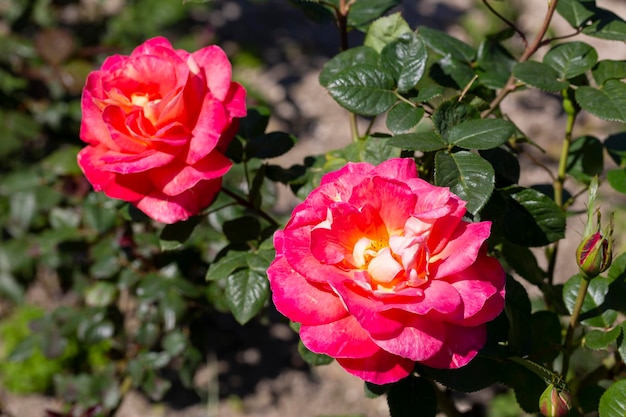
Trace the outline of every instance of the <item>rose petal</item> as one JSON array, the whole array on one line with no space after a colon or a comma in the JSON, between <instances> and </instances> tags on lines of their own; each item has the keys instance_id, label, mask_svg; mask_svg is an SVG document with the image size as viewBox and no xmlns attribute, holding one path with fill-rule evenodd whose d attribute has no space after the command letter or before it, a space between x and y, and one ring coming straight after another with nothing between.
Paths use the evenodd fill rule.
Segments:
<instances>
[{"instance_id":1,"label":"rose petal","mask_svg":"<svg viewBox=\"0 0 626 417\"><path fill-rule=\"evenodd\" d=\"M483 243L490 235L491 222L482 222L478 223L460 223L456 229L445 247L439 252L432 255L429 262L431 276L439 278L457 273L467 268L476 261L479 251Z\"/></svg>"},{"instance_id":2,"label":"rose petal","mask_svg":"<svg viewBox=\"0 0 626 417\"><path fill-rule=\"evenodd\" d=\"M211 45L192 53L188 59L187 63L193 73L197 73L202 72L206 80L207 85L212 95L221 101L225 100L231 86L231 78L232 70L231 65L226 55L222 49L215 45Z\"/></svg>"},{"instance_id":3,"label":"rose petal","mask_svg":"<svg viewBox=\"0 0 626 417\"><path fill-rule=\"evenodd\" d=\"M374 168L371 174L377 176L395 180L393 181L405 182L417 178L417 170L414 161L410 158L393 158L383 162Z\"/></svg>"},{"instance_id":4,"label":"rose petal","mask_svg":"<svg viewBox=\"0 0 626 417\"><path fill-rule=\"evenodd\" d=\"M95 97L92 94L92 90L95 90L94 84L99 83L100 79L98 73L92 72L87 79L87 84L83 92L81 100L81 107L83 118L80 129L80 138L87 143L94 145L101 143L108 148L116 150L120 150L119 146L111 139L108 126L102 119L102 111L96 103Z\"/></svg>"},{"instance_id":5,"label":"rose petal","mask_svg":"<svg viewBox=\"0 0 626 417\"><path fill-rule=\"evenodd\" d=\"M212 202L221 187L221 178L217 179L209 180L199 182L195 187L175 196L167 196L160 192L156 191L151 194L144 197L137 203L137 207L153 219L163 223L170 224L187 219L192 216L198 213Z\"/></svg>"},{"instance_id":6,"label":"rose petal","mask_svg":"<svg viewBox=\"0 0 626 417\"><path fill-rule=\"evenodd\" d=\"M483 254L476 261L472 266L461 272L448 278L451 284L459 293L463 301L463 307L464 311L463 316L457 323L464 326L474 326L485 323L492 320L499 315L504 307L505 294L504 293L504 286L506 278L504 271L498 261Z\"/></svg>"},{"instance_id":7,"label":"rose petal","mask_svg":"<svg viewBox=\"0 0 626 417\"><path fill-rule=\"evenodd\" d=\"M392 334L395 335L403 328L406 314L397 311L389 312L385 311L386 307L385 300L376 298L371 290L369 291L358 285L358 283L352 280L346 280L345 277L342 281L336 280L329 281L332 287L340 297L350 314L354 316L361 326L371 334L376 335L380 337Z\"/></svg>"},{"instance_id":8,"label":"rose petal","mask_svg":"<svg viewBox=\"0 0 626 417\"><path fill-rule=\"evenodd\" d=\"M115 174L104 170L100 158L107 148L90 146L81 150L78 154L77 161L88 180L93 186L95 191L103 191L108 197L120 199L125 201L134 202L138 201L151 191L150 185L143 182L129 181L130 185L125 183Z\"/></svg>"},{"instance_id":9,"label":"rose petal","mask_svg":"<svg viewBox=\"0 0 626 417\"><path fill-rule=\"evenodd\" d=\"M406 185L398 182L386 180L380 177L366 178L360 183L354 187L352 194L349 200L350 203L357 207L362 207L366 204L372 208L382 220L390 234L396 232L400 233L403 229L407 219L414 211L416 201L416 197ZM393 205L388 203L393 201Z\"/></svg>"},{"instance_id":10,"label":"rose petal","mask_svg":"<svg viewBox=\"0 0 626 417\"><path fill-rule=\"evenodd\" d=\"M201 181L222 177L228 171L232 165L231 161L223 155L217 152L212 152L193 166L185 165L177 161L165 165L161 168L152 170L148 174L150 179L158 189L162 190L163 194L170 197L178 195L191 188Z\"/></svg>"},{"instance_id":11,"label":"rose petal","mask_svg":"<svg viewBox=\"0 0 626 417\"><path fill-rule=\"evenodd\" d=\"M131 174L143 172L168 165L175 160L175 156L170 154L165 153L154 150L149 150L139 154L129 154L112 151L107 151L101 155L101 160L103 164L102 168L107 171L122 174Z\"/></svg>"},{"instance_id":12,"label":"rose petal","mask_svg":"<svg viewBox=\"0 0 626 417\"><path fill-rule=\"evenodd\" d=\"M443 369L455 369L463 366L470 362L484 345L486 340L486 326L468 327L458 326L447 324L445 333L446 335L443 348L438 351L436 355L426 360L422 361L423 364L431 367Z\"/></svg>"},{"instance_id":13,"label":"rose petal","mask_svg":"<svg viewBox=\"0 0 626 417\"><path fill-rule=\"evenodd\" d=\"M224 103L231 117L243 117L247 114L246 103L246 91L242 85L233 82L231 85L226 97L224 100Z\"/></svg>"},{"instance_id":14,"label":"rose petal","mask_svg":"<svg viewBox=\"0 0 626 417\"><path fill-rule=\"evenodd\" d=\"M446 328L443 323L414 315L406 314L407 321L398 333L389 338L384 338L377 336L373 336L374 342L384 350L393 354L416 361L424 361L436 355L440 350L444 348L444 343L446 336Z\"/></svg>"},{"instance_id":15,"label":"rose petal","mask_svg":"<svg viewBox=\"0 0 626 417\"><path fill-rule=\"evenodd\" d=\"M426 316L430 319L441 321L453 321L463 319L464 309L464 301L454 285L441 280L433 280L422 287L423 295L419 300L414 298L405 298L403 303L399 298L387 300L385 309L399 309L417 315Z\"/></svg>"},{"instance_id":16,"label":"rose petal","mask_svg":"<svg viewBox=\"0 0 626 417\"><path fill-rule=\"evenodd\" d=\"M320 325L302 325L300 329L300 337L304 345L313 352L325 354L337 358L347 357L348 358L361 358L370 356L380 349L378 346L372 342L367 332L361 328L357 321L351 316L346 316L338 320Z\"/></svg>"},{"instance_id":17,"label":"rose petal","mask_svg":"<svg viewBox=\"0 0 626 417\"><path fill-rule=\"evenodd\" d=\"M414 362L409 359L399 357L389 353L381 349L369 357L363 358L337 358L337 363L341 366L348 372L364 380L378 385L382 385L398 381L409 375L413 370L414 366Z\"/></svg>"},{"instance_id":18,"label":"rose petal","mask_svg":"<svg viewBox=\"0 0 626 417\"><path fill-rule=\"evenodd\" d=\"M210 96L206 96L203 102L197 104L201 109L190 143L186 163L190 165L194 164L211 152L216 146L224 129L230 121L225 111L223 104Z\"/></svg>"},{"instance_id":19,"label":"rose petal","mask_svg":"<svg viewBox=\"0 0 626 417\"><path fill-rule=\"evenodd\" d=\"M318 325L332 322L347 316L347 311L336 294L320 285L312 284L291 268L283 256L279 256L272 263L267 271L269 281L272 292L272 297L277 310L294 321L309 325Z\"/></svg>"}]
</instances>

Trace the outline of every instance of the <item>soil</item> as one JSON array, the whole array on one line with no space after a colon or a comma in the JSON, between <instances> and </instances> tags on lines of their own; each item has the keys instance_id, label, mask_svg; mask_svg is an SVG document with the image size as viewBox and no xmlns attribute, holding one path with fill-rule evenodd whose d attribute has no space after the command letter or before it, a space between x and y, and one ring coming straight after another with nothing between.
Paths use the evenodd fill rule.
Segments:
<instances>
[{"instance_id":1,"label":"soil","mask_svg":"<svg viewBox=\"0 0 626 417\"><path fill-rule=\"evenodd\" d=\"M338 39L332 24L320 25L312 23L299 11L283 0L252 1L216 1L211 21L220 43L232 57L245 47L260 51L263 67L239 70L235 77L245 82L253 93L262 97L273 108L270 130L290 131L300 139L297 147L276 162L286 166L301 161L307 155L317 154L346 145L350 139L347 116L318 84L317 77L322 66L338 50ZM254 333L250 344L221 357L211 358L195 378L199 387L214 386L219 380L220 402L209 401L180 390L165 403L153 404L135 391L125 397L115 417L294 417L343 416L388 417L385 398L369 399L364 397L363 383L334 364L310 369L297 356L294 333L285 325L276 324L268 331ZM555 96L529 89L504 101L503 110L523 131L543 148L545 152L532 151L535 158L554 170L558 155L564 122L564 115ZM482 7L480 2L469 0L421 0L417 2L405 1L404 15L412 27L424 24L467 37L458 20L469 14L480 16L475 9ZM15 396L0 389L0 399L12 417L43 417L45 409L59 409L59 402L46 396ZM565 242L557 266L560 280L564 280L575 272L572 260L577 237L583 227L580 218L570 218ZM519 24L530 33L540 25L547 2L543 0L518 0ZM597 48L601 59L626 59L626 44L597 40L587 37L578 37ZM622 127L583 115L576 136L588 131L601 132L605 136ZM549 176L524 157L522 185L551 182ZM457 399L463 411L479 407L491 397L493 390L487 390ZM280 187L277 211L288 212L296 202L288 190ZM621 0L597 0L598 4L626 18L626 4ZM567 34L572 31L563 19L555 17L555 34ZM602 191L610 204L624 204L625 200L604 187ZM361 41L360 34L353 33L350 40L353 45Z\"/></svg>"}]
</instances>

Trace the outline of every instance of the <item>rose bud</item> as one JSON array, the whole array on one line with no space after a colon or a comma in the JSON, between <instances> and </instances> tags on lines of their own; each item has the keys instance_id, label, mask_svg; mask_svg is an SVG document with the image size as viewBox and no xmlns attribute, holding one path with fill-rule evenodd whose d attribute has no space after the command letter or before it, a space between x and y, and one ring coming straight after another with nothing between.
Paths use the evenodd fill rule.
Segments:
<instances>
[{"instance_id":1,"label":"rose bud","mask_svg":"<svg viewBox=\"0 0 626 417\"><path fill-rule=\"evenodd\" d=\"M567 415L571 407L571 397L568 391L556 387L552 384L550 384L541 395L539 402L539 407L542 414L547 417L562 417Z\"/></svg>"},{"instance_id":2,"label":"rose bud","mask_svg":"<svg viewBox=\"0 0 626 417\"><path fill-rule=\"evenodd\" d=\"M607 269L608 269L612 262L613 232L613 214L611 213L608 225L604 231L601 228L601 215L598 207L596 201L598 186L598 180L595 176L590 183L587 210L587 220L583 234L582 241L576 251L576 261L583 275L588 279L594 278Z\"/></svg>"},{"instance_id":3,"label":"rose bud","mask_svg":"<svg viewBox=\"0 0 626 417\"><path fill-rule=\"evenodd\" d=\"M586 236L577 248L576 255L577 262L580 269L587 277L591 278L598 275L607 269L611 265L612 259L612 245L613 247L612 234L613 229L612 220L612 216L608 226L603 232L600 227L600 215L598 212L597 231L590 236Z\"/></svg>"}]
</instances>

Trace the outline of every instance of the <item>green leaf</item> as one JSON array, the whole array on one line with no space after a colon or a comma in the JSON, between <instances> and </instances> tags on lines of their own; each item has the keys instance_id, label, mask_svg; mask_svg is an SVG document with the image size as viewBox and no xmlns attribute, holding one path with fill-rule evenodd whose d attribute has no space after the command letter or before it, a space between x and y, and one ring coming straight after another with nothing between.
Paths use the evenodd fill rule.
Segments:
<instances>
[{"instance_id":1,"label":"green leaf","mask_svg":"<svg viewBox=\"0 0 626 417\"><path fill-rule=\"evenodd\" d=\"M81 175L82 172L77 163L77 155L81 148L76 146L63 146L41 161L42 167L48 172L50 172L57 176L68 175Z\"/></svg>"},{"instance_id":2,"label":"green leaf","mask_svg":"<svg viewBox=\"0 0 626 417\"><path fill-rule=\"evenodd\" d=\"M612 263L608 271L608 279L609 283L612 283L620 278L623 282L626 278L626 253L623 253L618 256L614 258Z\"/></svg>"},{"instance_id":3,"label":"green leaf","mask_svg":"<svg viewBox=\"0 0 626 417\"><path fill-rule=\"evenodd\" d=\"M391 70L396 81L400 93L407 92L416 86L424 74L428 57L426 46L423 40L412 32L403 34L397 39L384 47L381 53L381 65Z\"/></svg>"},{"instance_id":4,"label":"green leaf","mask_svg":"<svg viewBox=\"0 0 626 417\"><path fill-rule=\"evenodd\" d=\"M508 338L508 349L511 354L517 356L524 356L528 353L532 345L531 329L530 325L531 319L531 303L527 292L523 285L507 274L506 286L505 305L504 312L509 323Z\"/></svg>"},{"instance_id":5,"label":"green leaf","mask_svg":"<svg viewBox=\"0 0 626 417\"><path fill-rule=\"evenodd\" d=\"M594 79L599 86L602 86L606 81L611 80L621 80L626 78L626 61L606 60L602 60L597 63L592 70L592 74Z\"/></svg>"},{"instance_id":6,"label":"green leaf","mask_svg":"<svg viewBox=\"0 0 626 417\"><path fill-rule=\"evenodd\" d=\"M115 223L117 217L117 213L115 209L118 205L118 201L108 198L102 193L91 192L85 199L83 204L84 216L84 221L86 225L100 233L102 233L110 229Z\"/></svg>"},{"instance_id":7,"label":"green leaf","mask_svg":"<svg viewBox=\"0 0 626 417\"><path fill-rule=\"evenodd\" d=\"M455 89L463 89L473 83L475 72L471 65L463 61L455 59L448 55L445 56L430 68L429 75L434 81L443 86ZM468 91L472 91L471 87Z\"/></svg>"},{"instance_id":8,"label":"green leaf","mask_svg":"<svg viewBox=\"0 0 626 417\"><path fill-rule=\"evenodd\" d=\"M597 330L592 330L587 333L584 338L584 344L591 349L607 349L608 346L618 338L621 333L621 326L617 326L612 329L607 331Z\"/></svg>"},{"instance_id":9,"label":"green leaf","mask_svg":"<svg viewBox=\"0 0 626 417\"><path fill-rule=\"evenodd\" d=\"M616 14L611 11L605 9L597 8L591 19L592 23L584 27L582 33L594 37L602 39L618 41L626 41L626 22Z\"/></svg>"},{"instance_id":10,"label":"green leaf","mask_svg":"<svg viewBox=\"0 0 626 417\"><path fill-rule=\"evenodd\" d=\"M442 56L448 55L454 59L467 63L473 62L477 54L476 50L469 45L449 35L442 31L426 27L427 26L419 26L418 32L430 48Z\"/></svg>"},{"instance_id":11,"label":"green leaf","mask_svg":"<svg viewBox=\"0 0 626 417\"><path fill-rule=\"evenodd\" d=\"M176 330L164 336L162 343L163 348L171 357L175 357L181 354L188 346L188 339L180 330Z\"/></svg>"},{"instance_id":12,"label":"green leaf","mask_svg":"<svg viewBox=\"0 0 626 417\"><path fill-rule=\"evenodd\" d=\"M7 270L0 269L0 295L9 299L14 303L20 303L23 301L25 293L24 290L13 275Z\"/></svg>"},{"instance_id":13,"label":"green leaf","mask_svg":"<svg viewBox=\"0 0 626 417\"><path fill-rule=\"evenodd\" d=\"M379 18L372 23L368 28L364 42L365 47L366 46L372 47L375 51L380 53L387 44L399 38L403 34L412 32L408 24L402 17L400 11L389 16Z\"/></svg>"},{"instance_id":14,"label":"green leaf","mask_svg":"<svg viewBox=\"0 0 626 417\"><path fill-rule=\"evenodd\" d=\"M247 262L250 269L261 273L265 273L268 268L275 257L276 253L274 249L262 249L255 252L249 253L247 258Z\"/></svg>"},{"instance_id":15,"label":"green leaf","mask_svg":"<svg viewBox=\"0 0 626 417\"><path fill-rule=\"evenodd\" d=\"M561 352L561 325L559 317L556 313L547 311L539 311L532 314L529 325L532 336L532 349L530 355L536 361L546 363L552 362Z\"/></svg>"},{"instance_id":16,"label":"green leaf","mask_svg":"<svg viewBox=\"0 0 626 417\"><path fill-rule=\"evenodd\" d=\"M160 246L163 251L174 250L181 248L190 237L197 225L201 222L202 218L201 216L195 216L185 221L180 221L176 223L166 225L161 232L159 237L160 241Z\"/></svg>"},{"instance_id":17,"label":"green leaf","mask_svg":"<svg viewBox=\"0 0 626 417\"><path fill-rule=\"evenodd\" d=\"M574 140L571 144L567 160L567 172L573 177L579 181L589 184L593 177L602 173L604 167L603 148L602 143L596 138L592 136L584 136Z\"/></svg>"},{"instance_id":18,"label":"green leaf","mask_svg":"<svg viewBox=\"0 0 626 417\"><path fill-rule=\"evenodd\" d=\"M243 138L247 139L263 135L269 122L270 114L269 108L262 106L248 107L246 117L240 119L239 131L238 134Z\"/></svg>"},{"instance_id":19,"label":"green leaf","mask_svg":"<svg viewBox=\"0 0 626 417\"><path fill-rule=\"evenodd\" d=\"M533 61L527 61L516 64L513 70L513 74L518 80L530 86L549 92L556 92L568 87L569 83L562 81L558 81L559 73L551 67L546 64Z\"/></svg>"},{"instance_id":20,"label":"green leaf","mask_svg":"<svg viewBox=\"0 0 626 417\"><path fill-rule=\"evenodd\" d=\"M618 351L622 359L622 361L626 361L626 322L622 322L620 326L622 332L621 334L618 338Z\"/></svg>"},{"instance_id":21,"label":"green leaf","mask_svg":"<svg viewBox=\"0 0 626 417\"><path fill-rule=\"evenodd\" d=\"M435 129L444 140L449 143L447 139L449 130L456 125L462 122L481 118L480 117L480 113L476 108L464 102L460 102L456 99L452 99L442 103L435 111L432 117L432 121Z\"/></svg>"},{"instance_id":22,"label":"green leaf","mask_svg":"<svg viewBox=\"0 0 626 417\"><path fill-rule=\"evenodd\" d=\"M513 187L503 192L507 197L507 207L504 218L504 229L505 237L510 241L519 245L530 247L543 246L563 238L565 234L565 216L562 210L555 204L553 200L536 190L519 187Z\"/></svg>"},{"instance_id":23,"label":"green leaf","mask_svg":"<svg viewBox=\"0 0 626 417\"><path fill-rule=\"evenodd\" d=\"M520 165L516 155L502 147L479 151L479 154L493 166L496 177L496 188L501 188L513 185L518 183L520 175Z\"/></svg>"},{"instance_id":24,"label":"green leaf","mask_svg":"<svg viewBox=\"0 0 626 417\"><path fill-rule=\"evenodd\" d=\"M261 228L258 218L251 216L243 216L236 219L224 222L223 227L223 231L227 238L232 243L244 243L251 241L258 240L261 232Z\"/></svg>"},{"instance_id":25,"label":"green leaf","mask_svg":"<svg viewBox=\"0 0 626 417\"><path fill-rule=\"evenodd\" d=\"M437 413L437 398L435 390L431 382L424 378L411 375L391 385L387 394L387 400L391 417L414 417L419 415L421 417L434 417Z\"/></svg>"},{"instance_id":26,"label":"green leaf","mask_svg":"<svg viewBox=\"0 0 626 417\"><path fill-rule=\"evenodd\" d=\"M589 282L589 286L583 304L580 320L583 324L598 327L608 327L612 325L617 316L617 312L606 308L604 303L609 290L609 283L604 277L596 277ZM577 296L581 281L584 279L579 273L570 278L565 284L563 288L563 300L570 313L572 313Z\"/></svg>"},{"instance_id":27,"label":"green leaf","mask_svg":"<svg viewBox=\"0 0 626 417\"><path fill-rule=\"evenodd\" d=\"M575 96L577 101L582 108L597 117L606 120L626 123L626 84L617 80L609 80L604 83L601 89L587 86L582 86L577 89Z\"/></svg>"},{"instance_id":28,"label":"green leaf","mask_svg":"<svg viewBox=\"0 0 626 417\"><path fill-rule=\"evenodd\" d=\"M281 156L293 148L297 140L295 136L284 132L272 132L249 139L244 146L245 154L248 159L253 158L266 159Z\"/></svg>"},{"instance_id":29,"label":"green leaf","mask_svg":"<svg viewBox=\"0 0 626 417\"><path fill-rule=\"evenodd\" d=\"M328 86L328 90L331 96L343 107L354 113L372 116L380 114L386 111L394 105L397 100L397 98L393 89L395 83L393 77L388 71L369 65L360 65L362 66L349 68L341 72L332 80Z\"/></svg>"},{"instance_id":30,"label":"green leaf","mask_svg":"<svg viewBox=\"0 0 626 417\"><path fill-rule=\"evenodd\" d=\"M557 4L557 12L575 29L582 26L594 15L596 7L595 0L560 0Z\"/></svg>"},{"instance_id":31,"label":"green leaf","mask_svg":"<svg viewBox=\"0 0 626 417\"><path fill-rule=\"evenodd\" d=\"M369 399L377 398L384 394L386 394L390 387L390 384L377 385L369 382L364 382L364 389L366 398L371 398Z\"/></svg>"},{"instance_id":32,"label":"green leaf","mask_svg":"<svg viewBox=\"0 0 626 417\"><path fill-rule=\"evenodd\" d=\"M419 103L423 102L427 102L432 99L439 96L443 95L445 88L442 86L436 84L432 84L424 87L420 89L416 98L412 98L411 100Z\"/></svg>"},{"instance_id":33,"label":"green leaf","mask_svg":"<svg viewBox=\"0 0 626 417\"><path fill-rule=\"evenodd\" d=\"M227 303L233 315L238 322L243 325L256 315L263 306L267 299L269 294L269 282L265 274L249 269L246 269L235 272L226 279L226 287L225 292L227 299Z\"/></svg>"},{"instance_id":34,"label":"green leaf","mask_svg":"<svg viewBox=\"0 0 626 417\"><path fill-rule=\"evenodd\" d=\"M621 193L626 194L626 168L620 168L618 169L612 169L607 172L607 179L612 188L617 191Z\"/></svg>"},{"instance_id":35,"label":"green leaf","mask_svg":"<svg viewBox=\"0 0 626 417\"><path fill-rule=\"evenodd\" d=\"M503 363L499 360L486 357L479 354L471 361L466 365L457 369L439 369L426 367L418 364L418 371L421 376L432 378L446 387L459 391L468 393L477 391L493 385L501 380L500 374Z\"/></svg>"},{"instance_id":36,"label":"green leaf","mask_svg":"<svg viewBox=\"0 0 626 417\"><path fill-rule=\"evenodd\" d=\"M416 107L404 102L399 102L390 109L387 115L386 124L387 128L395 134L406 132L416 127L424 115L424 109L420 107Z\"/></svg>"},{"instance_id":37,"label":"green leaf","mask_svg":"<svg viewBox=\"0 0 626 417\"><path fill-rule=\"evenodd\" d=\"M449 145L435 132L431 131L429 132L412 133L404 134L399 134L390 139L388 143L392 146L408 150L427 152L434 151L446 148Z\"/></svg>"},{"instance_id":38,"label":"green leaf","mask_svg":"<svg viewBox=\"0 0 626 417\"><path fill-rule=\"evenodd\" d=\"M463 122L452 127L448 132L447 139L449 143L466 149L488 149L495 148L503 144L512 136L515 131L515 126L509 121L502 119L477 119Z\"/></svg>"},{"instance_id":39,"label":"green leaf","mask_svg":"<svg viewBox=\"0 0 626 417\"><path fill-rule=\"evenodd\" d=\"M467 202L467 209L470 213L475 214L484 206L493 191L495 175L493 169L489 163L479 156L470 152L464 151L450 154L440 151L435 155L435 184L439 186L449 187L452 192Z\"/></svg>"},{"instance_id":40,"label":"green leaf","mask_svg":"<svg viewBox=\"0 0 626 417\"><path fill-rule=\"evenodd\" d=\"M182 296L173 288L169 288L165 295L161 300L159 306L159 311L165 332L170 332L177 328L177 326L187 307L186 303Z\"/></svg>"},{"instance_id":41,"label":"green leaf","mask_svg":"<svg viewBox=\"0 0 626 417\"><path fill-rule=\"evenodd\" d=\"M17 192L9 197L10 205L10 215L8 223L6 226L14 237L20 237L26 234L36 213L38 208L36 198L34 191L24 191L22 192Z\"/></svg>"},{"instance_id":42,"label":"green leaf","mask_svg":"<svg viewBox=\"0 0 626 417\"><path fill-rule=\"evenodd\" d=\"M351 5L348 15L348 23L349 25L361 30L365 28L367 24L383 15L392 8L400 4L402 0L359 0Z\"/></svg>"},{"instance_id":43,"label":"green leaf","mask_svg":"<svg viewBox=\"0 0 626 417\"><path fill-rule=\"evenodd\" d=\"M345 159L346 161L359 162L368 162L377 165L389 159L399 157L400 155L400 149L388 145L390 139L386 137L379 137L369 136L349 145L341 150L335 151L331 154L337 158Z\"/></svg>"},{"instance_id":44,"label":"green leaf","mask_svg":"<svg viewBox=\"0 0 626 417\"><path fill-rule=\"evenodd\" d=\"M284 184L288 184L297 182L297 180L306 175L306 168L304 165L294 164L288 168L284 168L278 165L269 164L266 168L265 173L266 177L272 181L279 182Z\"/></svg>"},{"instance_id":45,"label":"green leaf","mask_svg":"<svg viewBox=\"0 0 626 417\"><path fill-rule=\"evenodd\" d=\"M543 59L543 63L547 64L552 68L558 72L558 79L569 79L582 74L593 67L596 64L598 57L596 50L591 46L582 42L570 42L557 45L548 52Z\"/></svg>"},{"instance_id":46,"label":"green leaf","mask_svg":"<svg viewBox=\"0 0 626 417\"><path fill-rule=\"evenodd\" d=\"M599 417L622 417L626 415L626 380L623 379L616 382L608 388L606 392L601 396L599 407Z\"/></svg>"},{"instance_id":47,"label":"green leaf","mask_svg":"<svg viewBox=\"0 0 626 417\"><path fill-rule=\"evenodd\" d=\"M477 66L476 71L482 84L494 89L503 88L509 78L516 61L511 55L500 43L493 39L487 39L480 44L478 50L476 64Z\"/></svg>"},{"instance_id":48,"label":"green leaf","mask_svg":"<svg viewBox=\"0 0 626 417\"><path fill-rule=\"evenodd\" d=\"M91 286L85 290L85 302L88 306L95 307L105 307L112 304L115 300L117 295L117 289L115 285L111 283L107 282L100 281L95 283Z\"/></svg>"},{"instance_id":49,"label":"green leaf","mask_svg":"<svg viewBox=\"0 0 626 417\"><path fill-rule=\"evenodd\" d=\"M326 365L332 363L334 359L328 355L315 353L310 350L303 344L301 340L299 340L298 345L298 351L303 360L307 363L312 366L319 366Z\"/></svg>"},{"instance_id":50,"label":"green leaf","mask_svg":"<svg viewBox=\"0 0 626 417\"><path fill-rule=\"evenodd\" d=\"M547 276L547 273L540 268L534 254L526 247L514 244L508 241L504 241L501 250L502 255L507 263L516 273L529 282L538 286L542 285L543 281Z\"/></svg>"},{"instance_id":51,"label":"green leaf","mask_svg":"<svg viewBox=\"0 0 626 417\"><path fill-rule=\"evenodd\" d=\"M359 46L342 52L336 55L325 64L319 76L319 81L322 86L326 88L328 85L339 73L348 68L365 64L375 66L378 64L379 54L372 48L368 46Z\"/></svg>"},{"instance_id":52,"label":"green leaf","mask_svg":"<svg viewBox=\"0 0 626 417\"><path fill-rule=\"evenodd\" d=\"M223 279L227 277L236 271L247 267L248 265L247 260L248 252L240 251L229 251L227 254L211 265L206 275L206 281L215 281Z\"/></svg>"}]
</instances>

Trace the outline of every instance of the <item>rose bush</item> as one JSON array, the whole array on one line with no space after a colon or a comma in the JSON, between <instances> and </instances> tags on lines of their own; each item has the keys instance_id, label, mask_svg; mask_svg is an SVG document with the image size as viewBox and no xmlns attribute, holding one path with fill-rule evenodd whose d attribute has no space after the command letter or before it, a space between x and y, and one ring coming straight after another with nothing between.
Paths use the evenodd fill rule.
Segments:
<instances>
[{"instance_id":1,"label":"rose bush","mask_svg":"<svg viewBox=\"0 0 626 417\"><path fill-rule=\"evenodd\" d=\"M238 118L246 114L244 87L231 80L231 66L224 52L218 46L209 46L192 53L173 49L168 40L158 37L147 41L138 47L128 56L117 55L107 58L100 69L89 74L82 98L83 115L80 136L89 145L78 154L78 163L95 189L110 197L131 202L153 219L165 223L171 223L188 218L208 206L220 189L222 176L230 169L231 161L222 154L237 130Z\"/></svg>"},{"instance_id":2,"label":"rose bush","mask_svg":"<svg viewBox=\"0 0 626 417\"><path fill-rule=\"evenodd\" d=\"M486 324L503 310L505 274L499 262L487 255L484 241L489 237L491 224L487 222L469 223L462 220L466 203L445 188L433 186L417 177L413 159L392 159L376 166L366 163L349 163L343 168L324 176L319 187L294 209L291 219L283 230L276 232L274 240L277 255L268 271L274 302L278 310L293 321L301 323L300 336L304 345L314 352L333 356L347 371L367 381L379 384L394 382L408 375L416 362L439 368L458 368L468 363L486 342Z\"/></svg>"}]
</instances>

